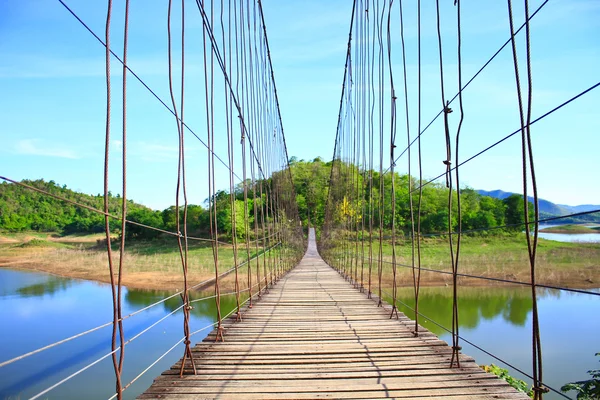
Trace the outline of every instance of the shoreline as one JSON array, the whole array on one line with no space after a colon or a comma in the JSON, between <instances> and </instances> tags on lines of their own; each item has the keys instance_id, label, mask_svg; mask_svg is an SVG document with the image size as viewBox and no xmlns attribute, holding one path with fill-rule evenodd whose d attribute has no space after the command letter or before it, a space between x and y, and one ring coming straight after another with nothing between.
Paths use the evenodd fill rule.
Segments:
<instances>
[{"instance_id":1,"label":"shoreline","mask_svg":"<svg viewBox=\"0 0 600 400\"><path fill-rule=\"evenodd\" d=\"M47 273L58 277L78 279L110 284L106 250L97 245L98 235L74 236L55 238L45 235L24 234L19 236L9 237L0 236L0 268ZM468 238L463 244L459 273L469 276L458 277L459 287L529 287L529 262L523 241L517 237L499 237L495 238ZM600 287L600 244L578 244L547 241L541 241L537 258L537 284L574 289L590 289ZM179 291L184 286L180 254L169 240L132 242L123 261L122 285L134 289ZM426 241L422 264L421 287L452 287L452 276L447 258L447 244L442 241ZM215 267L212 247L194 243L188 250L188 288L203 282L198 290L209 290L214 287ZM231 271L219 279L221 289L231 291L235 289L235 270L230 267L236 264L242 264L238 271L240 288L245 289L248 284L248 264L244 263L245 257L236 256L231 248L219 248L219 272ZM398 287L413 287L413 270L410 266L410 248L401 247L396 256L398 267L396 274ZM392 286L392 263L390 246L383 247L383 286ZM256 268L260 268L260 278L264 282L264 265L272 261L271 257L278 254L265 253L254 259L251 264L252 282L256 283ZM367 287L369 262L365 261L353 266L359 277L363 276L363 286ZM371 263L373 288L377 281L377 262ZM119 262L119 252L113 254L113 264L116 272ZM497 246L490 247L492 239Z\"/></svg>"},{"instance_id":2,"label":"shoreline","mask_svg":"<svg viewBox=\"0 0 600 400\"><path fill-rule=\"evenodd\" d=\"M155 291L159 290L176 292L183 290L183 277L179 275L174 275L152 272L136 272L130 273L126 271L122 278L122 286L133 289L140 290ZM88 273L77 272L69 274L62 273L49 266L23 265L9 265L12 263L6 263L4 259L0 259L0 268L19 271L44 273L62 278L81 280L110 285L109 276L92 275ZM503 287L529 287L513 279L515 282L503 282L465 277L459 277L459 287L488 287L492 288ZM201 283L200 287L195 287L193 291L202 291L214 288L214 275L188 274L188 286L192 287ZM570 289L600 289L600 284L583 280L574 279L570 281L554 284L539 282L537 285L563 287ZM421 278L421 287L452 287L450 274L447 279L431 279ZM234 276L235 270L230 270L220 281L220 290L235 290L235 285L234 279L226 279ZM397 282L397 288L413 288L412 282L401 279ZM247 282L247 276L240 270L240 282ZM391 287L391 280L384 278L384 287ZM367 288L367 278L365 273L364 287ZM372 283L377 279L373 274ZM502 277L489 276L495 278L506 279ZM374 292L377 286L373 285ZM243 284L242 289L247 287Z\"/></svg>"}]
</instances>

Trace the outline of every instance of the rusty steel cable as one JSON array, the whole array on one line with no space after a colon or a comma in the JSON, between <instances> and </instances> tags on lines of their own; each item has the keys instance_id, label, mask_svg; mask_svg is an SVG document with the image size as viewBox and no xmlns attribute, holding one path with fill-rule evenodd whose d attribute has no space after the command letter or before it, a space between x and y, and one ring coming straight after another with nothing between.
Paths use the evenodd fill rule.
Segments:
<instances>
[{"instance_id":1,"label":"rusty steel cable","mask_svg":"<svg viewBox=\"0 0 600 400\"><path fill-rule=\"evenodd\" d=\"M224 87L225 109L226 129L229 170L230 203L231 227L231 231L233 246L233 254L235 269L235 281L236 303L237 309L236 320L241 322L240 297L239 271L238 260L237 237L237 223L236 202L234 186L234 177L233 173L235 164L234 159L233 118L233 111L231 107L232 94L227 92L227 86ZM223 31L222 45L223 47L225 68L228 69L228 73L231 77L231 27L229 24L229 46L225 45L225 36ZM221 2L221 24L223 27L223 2ZM229 63L227 63L227 54L229 54ZM236 31L236 46L238 36ZM241 129L243 133L243 127Z\"/></svg>"},{"instance_id":2,"label":"rusty steel cable","mask_svg":"<svg viewBox=\"0 0 600 400\"><path fill-rule=\"evenodd\" d=\"M167 103L133 70L128 65L124 65L128 72L160 103L167 109L167 111L174 115L173 109L167 105ZM106 47L106 42L99 37L68 5L62 0L58 0L61 5L96 39L103 47ZM207 145L192 128L183 122L183 126L207 149ZM108 49L110 53L120 64L124 64L123 60L112 49ZM217 155L215 156L223 166L227 167L226 162ZM236 175L237 179L241 181L240 177Z\"/></svg>"},{"instance_id":3,"label":"rusty steel cable","mask_svg":"<svg viewBox=\"0 0 600 400\"><path fill-rule=\"evenodd\" d=\"M119 369L119 376L117 386L117 397L121 400L122 385L120 381L123 368L124 358L124 345L125 341L122 314L122 277L125 254L126 224L127 208L127 108L127 62L129 29L129 20L130 0L125 0L124 24L123 57L122 99L122 198L121 221L121 236L119 254L119 260L117 286L117 316L120 345L118 369Z\"/></svg>"},{"instance_id":4,"label":"rusty steel cable","mask_svg":"<svg viewBox=\"0 0 600 400\"><path fill-rule=\"evenodd\" d=\"M526 372L513 364L486 350L482 347L467 339L461 336L460 340L472 346L478 350L493 358L501 363L531 379L534 379L531 375ZM451 334L452 332L451 330L428 316L421 313L420 314L421 317L447 332ZM556 394L567 399L571 399L567 395L558 390L546 385L544 386ZM410 310L416 313L416 310L408 304L405 303L400 300L397 300L398 303ZM385 292L386 293L389 297L389 293Z\"/></svg>"},{"instance_id":5,"label":"rusty steel cable","mask_svg":"<svg viewBox=\"0 0 600 400\"><path fill-rule=\"evenodd\" d=\"M369 255L368 282L367 297L372 299L372 274L373 264L372 260L373 256L373 222L374 218L373 193L374 148L374 122L375 100L374 70L375 68L375 40L376 24L372 23L372 39L366 43L368 47L367 54L369 61L367 64L367 75L369 79L368 84L370 88L368 95L369 117L368 135L369 139L369 149L368 154L369 160L368 165L369 211ZM367 11L367 33L369 28L369 14ZM367 5L371 4L368 1Z\"/></svg>"},{"instance_id":6,"label":"rusty steel cable","mask_svg":"<svg viewBox=\"0 0 600 400\"><path fill-rule=\"evenodd\" d=\"M227 88L233 101L233 105L237 111L243 130L248 133L248 127L245 121L245 117L240 103L240 99L236 96L234 86L228 73L223 56L220 51L213 31L214 21L214 8L211 2L211 13L210 18L206 13L204 6L204 0L196 0L197 7L202 19L204 28L203 31L203 46L206 47L207 37L209 42L211 51L211 79L214 78L214 61L216 61L220 69ZM259 160L259 152L256 151L250 135L247 137L252 155L257 161L258 170L264 179L268 179L268 177L263 171L261 163Z\"/></svg>"},{"instance_id":7,"label":"rusty steel cable","mask_svg":"<svg viewBox=\"0 0 600 400\"><path fill-rule=\"evenodd\" d=\"M121 210L121 218L109 214L107 189L105 192L105 200L106 206L104 211L95 210L91 207L85 205L81 206L98 212L104 216L107 227L107 253L111 253L110 238L108 220L114 218L121 221L122 240L120 250L120 261L117 287L118 291L116 296L120 301L121 293L121 274L124 257L124 243L126 224L133 224L150 229L177 236L184 275L184 289L181 293L184 304L184 333L189 338L189 328L187 322L189 318L189 303L187 278L188 264L188 239L209 240L213 245L213 250L219 246L216 219L215 221L212 239L192 238L187 236L187 200L186 187L184 134L187 127L184 121L183 113L184 109L185 66L185 28L184 3L182 2L181 46L182 50L181 58L181 97L179 109L174 98L171 53L170 25L171 21L171 1L169 5L168 21L169 29L169 73L171 98L173 105L172 109L168 107L175 117L180 141L176 204L176 216L177 232L171 232L140 224L127 220L126 195L126 106L126 75L129 73L140 79L127 65L127 35L128 1L126 10L125 37L124 54L122 60L111 50L108 30L110 25L107 20L106 40L100 42L105 43L107 63L107 148L110 126L110 54L114 55L122 64L124 76L123 81L123 151L124 155L123 166L123 206ZM297 208L293 199L288 199L292 204L283 203L281 196L281 185L268 186L264 188L265 201L262 207L267 216L262 232L262 238L263 248L261 254L270 259L271 281L278 279L283 273L282 252L282 241L285 237L281 230L282 221L279 213L281 208L286 208L286 214L297 218ZM278 169L279 163L274 157L280 157L289 177L292 190L291 173L285 145L285 139L281 125L276 90L274 86L273 71L263 67L265 76L271 75L271 82L269 88L272 92L268 94L268 109L267 114L260 123L271 124L269 129L273 128L278 136L274 135L271 141L269 134L264 134L256 140L264 140L262 154L253 154L256 159L256 166L262 175L261 183L268 177L263 174L263 165L265 159L269 161L265 167L265 172L270 176ZM214 99L214 71L212 66L214 57L218 57L219 50L215 48L211 29L207 33L205 25L205 33L211 38L211 70L209 74L211 83L206 89L211 100L210 107L207 101L207 106L210 110L207 120L211 127L209 130L212 135L208 145L210 164L210 170L213 175L212 186L215 190L214 174L216 161L215 157L221 161L214 151L215 146L214 127L214 109L212 103ZM181 190L184 198L183 215L183 222L180 216L179 196ZM119 364L122 369L123 345L121 350L117 349L112 355L116 356L117 351L121 352ZM122 317L119 304L118 306L118 323L122 322L127 317ZM108 187L108 167L105 167L105 186ZM236 176L233 167L235 163L230 162L230 173ZM216 269L215 281L217 286L220 275ZM279 255L279 261L271 253L272 248ZM248 137L249 148L254 152L250 137ZM252 285L250 281L246 290L251 291ZM117 388L117 396L120 397L121 388ZM250 264L251 258L248 251L248 258L246 262ZM72 13L83 25L88 28L76 15ZM112 265L112 254L109 254L109 261ZM108 166L108 153L104 161ZM235 251L236 243L234 236L233 246ZM277 120L273 110L277 111L278 120ZM111 279L114 276L111 264ZM211 5L211 27L213 10ZM241 266L235 261L236 269ZM121 331L121 340L123 343L124 337ZM25 186L29 186L18 182L13 182ZM214 259L218 260L218 251ZM75 202L63 199L72 203L80 205ZM257 252L256 259L261 258ZM270 56L267 59L270 67ZM205 40L205 56L206 54L206 38ZM146 88L150 90L148 86L142 82ZM64 6L70 11L68 7L61 1ZM201 9L204 11L204 1ZM31 187L31 189L41 191L36 188ZM232 137L229 142L233 145ZM236 207L234 202L231 207ZM213 190L213 196L217 192ZM252 242L248 239L247 244ZM187 310L188 318L185 317ZM296 209L294 214L292 208ZM240 291L238 286L238 297ZM236 96L231 92L232 97ZM183 342L188 342L185 338Z\"/></svg>"},{"instance_id":8,"label":"rusty steel cable","mask_svg":"<svg viewBox=\"0 0 600 400\"><path fill-rule=\"evenodd\" d=\"M52 343L29 352L18 356L11 359L0 362L0 368L42 352L71 341L106 327L113 325L113 321L108 322L58 341ZM150 309L166 302L171 299L182 295L183 291L179 291L173 294L135 311L121 318L121 322ZM195 290L200 289L209 284L214 283L214 278L209 278L190 287L189 290ZM260 258L264 253L258 253L258 254L243 262L239 265L242 266L248 264L256 258ZM190 303L198 302L214 298L214 294L213 296L203 297L203 298L191 300ZM235 267L220 273L220 277L225 277L234 271ZM280 243L276 243L272 248L266 250L271 251L276 247L280 247Z\"/></svg>"},{"instance_id":9,"label":"rusty steel cable","mask_svg":"<svg viewBox=\"0 0 600 400\"><path fill-rule=\"evenodd\" d=\"M111 356L121 349L118 346L117 348L93 361L54 384L31 397L30 399L36 399L41 397L63 384L67 382L97 364ZM126 341L124 345L128 345L156 326L161 322L167 319L183 308L183 304L169 313L165 315L137 334ZM122 392L149 370L153 366L165 356L177 347L176 346L184 342L185 338L183 336L172 348L162 355L147 368L135 378L122 388ZM208 325L193 332L191 336L214 326L218 323L216 321L215 323ZM212 298L215 296L208 296L200 300L207 300ZM225 318L229 317L234 310L231 311ZM117 393L110 398L116 398ZM235 294L233 293L227 293L227 295ZM140 312L148 308L137 311ZM171 297L179 295L180 294L176 294ZM249 300L247 299L242 305Z\"/></svg>"},{"instance_id":10,"label":"rusty steel cable","mask_svg":"<svg viewBox=\"0 0 600 400\"><path fill-rule=\"evenodd\" d=\"M397 320L399 317L395 302L397 294L396 242L396 179L394 159L394 150L396 146L395 142L396 134L396 101L397 99L395 91L392 62L391 35L391 20L393 0L390 0L388 9L387 26L387 56L389 80L391 96L390 103L390 144L389 149L390 153L391 189L391 233L392 237L391 241L392 251L392 272L393 276L392 283L392 295L393 301L392 310L390 314L391 319L395 313Z\"/></svg>"},{"instance_id":11,"label":"rusty steel cable","mask_svg":"<svg viewBox=\"0 0 600 400\"><path fill-rule=\"evenodd\" d=\"M383 306L381 294L383 267L382 261L383 257L383 239L384 217L385 181L383 178L383 167L384 163L383 156L384 130L383 122L384 116L384 62L382 32L383 21L385 10L385 2L382 10L379 4L379 0L377 0L377 10L378 18L377 22L378 42L378 101L378 107L379 113L378 117L379 127L379 171L380 175L379 200L379 247L378 270L378 306Z\"/></svg>"},{"instance_id":12,"label":"rusty steel cable","mask_svg":"<svg viewBox=\"0 0 600 400\"><path fill-rule=\"evenodd\" d=\"M472 278L501 283L506 283L511 285L530 286L532 282L527 282L509 279L491 277L487 276L460 273L456 273L457 277ZM573 293L577 293L595 296L600 296L600 292L596 292L587 290L543 284L536 283L535 287L547 289L564 291ZM422 267L422 271L438 273L448 275L453 275L452 271L437 270L432 268ZM397 263L397 266L409 269L411 269L412 265ZM383 260L383 264L391 264L391 262Z\"/></svg>"},{"instance_id":13,"label":"rusty steel cable","mask_svg":"<svg viewBox=\"0 0 600 400\"><path fill-rule=\"evenodd\" d=\"M172 37L171 31L172 9L172 0L169 0L168 5L167 19L168 55L168 75L170 96L177 126L178 142L178 161L175 200L175 207L176 229L179 234L177 238L178 248L182 267L184 287L181 297L183 304L183 330L185 339L184 342L185 346L180 375L183 376L184 365L189 357L191 364L196 375L196 370L193 357L190 346L191 342L189 338L189 312L191 308L189 304L189 296L187 284L188 258L187 223L187 194L185 178L185 162L184 129L183 125L184 117L184 95L185 73L185 7L182 0L181 17L181 80L179 112L175 96L173 86ZM181 235L180 200L180 191L182 191L184 200L183 223L183 239Z\"/></svg>"},{"instance_id":14,"label":"rusty steel cable","mask_svg":"<svg viewBox=\"0 0 600 400\"><path fill-rule=\"evenodd\" d=\"M106 212L82 203L59 196L42 189L37 188L4 176L0 176L0 179L30 190L37 192L56 199L76 206L118 221L122 221L122 217ZM125 220L126 224L132 225L162 233L168 235L177 237L178 236L182 236L176 232L173 232L130 220ZM188 236L188 240L211 242L214 241L211 239ZM223 245L231 245L231 243L221 241L217 241Z\"/></svg>"},{"instance_id":15,"label":"rusty steel cable","mask_svg":"<svg viewBox=\"0 0 600 400\"><path fill-rule=\"evenodd\" d=\"M419 187L417 207L417 228L416 233L417 247L417 262L416 279L412 278L416 281L414 292L415 304L415 322L413 335L419 336L419 321L418 316L421 274L421 243L422 235L421 228L422 206L423 197L422 188L423 177L422 158L421 128L422 120L422 62L421 58L422 48L421 26L422 22L421 13L421 0L417 0L417 5L418 35L417 44L418 48L417 52L418 56L418 80L417 89L418 93L417 114L417 152L419 176ZM415 269L413 265L413 274L415 274ZM414 234L411 240L415 240Z\"/></svg>"},{"instance_id":16,"label":"rusty steel cable","mask_svg":"<svg viewBox=\"0 0 600 400\"><path fill-rule=\"evenodd\" d=\"M104 201L106 246L110 279L113 308L113 323L111 343L113 368L115 373L115 387L120 400L121 398L122 387L121 380L123 349L117 350L117 333L119 333L120 341L123 342L123 337L122 320L120 320L120 293L121 271L119 267L117 280L120 288L115 281L109 219L107 215L109 207L109 167L110 145L111 119L111 98L112 94L111 81L111 64L110 41L110 33L112 13L112 0L108 0L105 29L105 40L106 44L105 53L106 104L105 150L104 155ZM117 354L118 350L120 354L117 360Z\"/></svg>"},{"instance_id":17,"label":"rusty steel cable","mask_svg":"<svg viewBox=\"0 0 600 400\"><path fill-rule=\"evenodd\" d=\"M217 321L217 335L216 340L223 337L222 319L220 306L219 269L218 251L219 253L218 243L214 241L218 239L216 194L215 185L213 148L214 150L214 128L213 124L214 116L214 100L213 95L214 91L213 68L213 46L210 47L210 72L208 68L209 64L207 54L207 25L204 24L202 37L203 49L203 69L204 81L205 113L206 121L208 150L207 159L208 183L209 203L209 219L210 235L212 239L213 264L215 269L215 280L214 284L216 313ZM198 7L203 9L204 3L202 0L202 4L198 3ZM205 15L203 11L203 22Z\"/></svg>"},{"instance_id":18,"label":"rusty steel cable","mask_svg":"<svg viewBox=\"0 0 600 400\"><path fill-rule=\"evenodd\" d=\"M453 351L450 363L451 368L456 360L456 365L460 368L459 352L461 348L459 344L460 333L459 328L459 319L458 296L457 286L458 284L457 277L459 264L462 236L462 216L460 187L459 162L459 147L461 130L464 119L464 112L462 92L460 89L462 88L462 43L461 20L461 7L460 0L455 0L455 5L457 9L457 41L458 79L459 113L460 111L459 121L456 133L455 144L455 163L457 166L455 170L457 193L457 230L456 251L452 266L453 278L453 303L452 326L453 337L452 346Z\"/></svg>"},{"instance_id":19,"label":"rusty steel cable","mask_svg":"<svg viewBox=\"0 0 600 400\"><path fill-rule=\"evenodd\" d=\"M551 109L530 122L527 126L532 126L536 123L546 118L574 101L600 87L600 81L589 87ZM475 159L509 139L522 132L520 126L519 128L473 155L461 162L457 166L451 167L454 172L456 168L464 165ZM426 186L446 175L445 172L428 180L419 186ZM420 189L418 187L415 191Z\"/></svg>"},{"instance_id":20,"label":"rusty steel cable","mask_svg":"<svg viewBox=\"0 0 600 400\"><path fill-rule=\"evenodd\" d=\"M446 158L442 161L446 167L446 172L445 177L448 190L447 209L447 224L449 252L451 266L453 273L453 307L452 324L453 336L452 355L450 363L451 368L456 360L456 366L460 369L460 362L459 353L460 347L458 344L457 332L458 328L458 301L456 271L457 271L457 263L452 233L453 229L452 223L453 209L453 183L451 170L452 152L449 123L449 114L453 112L445 98L445 91L443 63L443 54L439 0L436 0L436 14L440 78L440 90L442 106L444 107L444 129L446 149ZM460 199L460 188L457 183L457 198Z\"/></svg>"},{"instance_id":21,"label":"rusty steel cable","mask_svg":"<svg viewBox=\"0 0 600 400\"><path fill-rule=\"evenodd\" d=\"M444 112L447 106L451 105L462 93L493 61L511 42L512 37L511 35L497 50L478 70L465 84L466 85L460 87L458 92L451 98L423 129L418 132L417 138L413 139L395 160L397 162L419 138L423 135ZM518 34L525 27L527 22L532 20L546 5L551 0L544 0L540 5L514 33L514 35ZM389 169L384 172L387 173Z\"/></svg>"},{"instance_id":22,"label":"rusty steel cable","mask_svg":"<svg viewBox=\"0 0 600 400\"><path fill-rule=\"evenodd\" d=\"M412 172L412 159L410 125L410 114L408 90L408 85L406 55L406 48L404 32L404 16L402 3L400 0L399 5L399 14L400 34L402 54L404 93L405 118L408 149L407 162L408 185L410 222L411 236L411 264L413 287L416 305L418 301L418 293L420 282L420 273L418 276L415 267L415 227L414 206L412 190L413 183ZM415 328L415 333L419 333Z\"/></svg>"},{"instance_id":23,"label":"rusty steel cable","mask_svg":"<svg viewBox=\"0 0 600 400\"><path fill-rule=\"evenodd\" d=\"M165 352L161 355L148 366L132 379L122 390L125 390L138 380L160 361L181 344L185 341L185 337L180 339ZM195 335L199 333L207 330L214 327L218 323L216 322L205 326L191 333L191 336ZM234 309L225 316L226 319L236 310ZM114 395L108 399L111 400L115 398L115 395ZM248 299L242 303L242 305L246 303Z\"/></svg>"},{"instance_id":24,"label":"rusty steel cable","mask_svg":"<svg viewBox=\"0 0 600 400\"><path fill-rule=\"evenodd\" d=\"M527 110L524 111L523 99L521 87L514 29L514 23L512 5L512 0L507 0L512 50L518 104L521 127L523 193L525 232L529 258L531 286L532 310L532 362L533 396L534 400L541 400L548 389L542 385L542 359L541 342L537 304L536 284L536 257L539 227L538 223L534 223L533 238L531 237L529 220L528 175L531 175L531 184L533 189L534 211L535 221L539 220L539 207L535 168L532 146L531 135L532 86L531 55L529 12L528 0L525 0L525 23L527 83L528 88L527 95Z\"/></svg>"}]
</instances>

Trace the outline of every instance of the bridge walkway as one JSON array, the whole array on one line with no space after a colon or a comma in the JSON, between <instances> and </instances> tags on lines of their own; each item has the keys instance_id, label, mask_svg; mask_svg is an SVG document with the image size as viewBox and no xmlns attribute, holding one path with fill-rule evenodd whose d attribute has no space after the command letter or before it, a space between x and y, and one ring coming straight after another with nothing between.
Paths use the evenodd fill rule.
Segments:
<instances>
[{"instance_id":1,"label":"bridge walkway","mask_svg":"<svg viewBox=\"0 0 600 400\"><path fill-rule=\"evenodd\" d=\"M377 307L377 302L357 290L322 260L317 251L312 230L308 250L300 264L287 274L251 309L245 310L242 322L226 321L224 342L214 342L215 331L193 349L198 374L179 377L180 362L155 379L150 388L137 398L149 399L259 398L264 399L360 398L463 399L529 399L503 381L483 371L470 356L461 355L461 368L450 368L451 347L426 329L416 338L411 334L415 323L401 313L399 319L390 319L391 306Z\"/></svg>"}]
</instances>

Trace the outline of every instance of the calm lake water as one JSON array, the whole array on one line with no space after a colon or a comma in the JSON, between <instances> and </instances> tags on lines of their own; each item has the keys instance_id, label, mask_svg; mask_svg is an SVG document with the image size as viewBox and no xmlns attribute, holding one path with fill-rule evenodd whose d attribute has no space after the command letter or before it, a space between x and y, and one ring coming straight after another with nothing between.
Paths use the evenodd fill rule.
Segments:
<instances>
[{"instance_id":1,"label":"calm lake water","mask_svg":"<svg viewBox=\"0 0 600 400\"><path fill-rule=\"evenodd\" d=\"M557 241L564 242L570 242L593 243L600 243L600 233L571 234L557 233L552 233L540 232L539 237L544 239ZM539 228L540 230L557 226L561 225L540 225Z\"/></svg>"},{"instance_id":2,"label":"calm lake water","mask_svg":"<svg viewBox=\"0 0 600 400\"><path fill-rule=\"evenodd\" d=\"M110 285L60 278L45 274L0 269L0 363L9 359L112 320ZM596 296L552 291L540 291L539 307L545 370L544 381L557 388L567 382L587 378L586 371L600 366L594 354L600 350L600 297ZM460 327L462 336L527 371L531 371L531 302L527 288L461 288L460 293ZM27 399L110 351L111 327L101 330L0 369L0 399ZM124 381L128 382L178 341L182 335L182 314L177 312L127 346L125 353ZM50 399L107 399L114 393L114 376L110 357L42 397ZM451 325L451 288L422 288L420 312L445 326ZM125 321L126 337L131 337L177 308L181 301L177 298L143 312ZM183 347L179 346L125 392L125 398L132 399L148 387L156 376L176 362L183 355ZM125 290L123 314L128 314L165 297L169 293ZM215 321L214 299L196 303L190 323L192 332ZM463 352L475 357L479 364L499 363L463 342ZM451 338L446 332L422 318L422 324L448 342ZM234 308L234 300L231 296L222 301L224 314ZM410 304L411 290L400 290L401 297ZM202 340L211 329L193 337L195 343ZM549 394L549 399L558 397Z\"/></svg>"}]
</instances>

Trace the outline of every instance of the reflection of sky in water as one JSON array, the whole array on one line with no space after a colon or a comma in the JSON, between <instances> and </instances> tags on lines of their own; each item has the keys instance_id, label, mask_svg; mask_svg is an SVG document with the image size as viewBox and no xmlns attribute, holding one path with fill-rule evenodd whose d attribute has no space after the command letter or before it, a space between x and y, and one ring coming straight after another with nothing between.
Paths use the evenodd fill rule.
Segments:
<instances>
[{"instance_id":1,"label":"reflection of sky in water","mask_svg":"<svg viewBox=\"0 0 600 400\"><path fill-rule=\"evenodd\" d=\"M110 285L54 277L50 275L0 269L0 323L0 362L4 361L103 324L112 320L112 301ZM2 368L0 372L0 400L10 396L17 398L28 398L100 357L110 352L112 332L112 327L108 326L90 334ZM182 336L182 313L177 312L125 347L124 380L128 381L132 379L178 341ZM49 399L80 399L83 392L95 398L108 398L113 393L114 375L110 357L47 395ZM124 321L125 337L129 339L182 304L178 296L168 302L152 308ZM123 291L123 316L127 315L165 297L166 293L151 293L137 290L129 292L125 287ZM125 398L134 398L136 394L148 387L156 375L168 368L181 357L184 349L178 348L129 389ZM211 307L206 307L204 315L193 313L190 322L192 332L213 322L214 316ZM202 340L209 333L209 329L193 338L194 342Z\"/></svg>"},{"instance_id":2,"label":"reflection of sky in water","mask_svg":"<svg viewBox=\"0 0 600 400\"><path fill-rule=\"evenodd\" d=\"M566 233L557 233L539 232L539 237L544 239L562 242L570 242L593 243L600 243L600 233L586 233L582 234ZM560 227L560 224L540 224L539 229L541 230L554 227Z\"/></svg>"},{"instance_id":3,"label":"reflection of sky in water","mask_svg":"<svg viewBox=\"0 0 600 400\"><path fill-rule=\"evenodd\" d=\"M50 275L0 269L0 362L113 320L110 285L54 277ZM598 367L594 353L600 350L600 319L594 317L600 308L600 297L547 290L540 290L538 300L546 381L558 388L565 382L586 378L586 371ZM461 288L459 296L461 336L527 371L531 371L531 301L528 288L490 288ZM49 386L110 351L112 327L108 326L84 337L3 368L0 372L0 397L26 398ZM182 314L178 312L143 335L125 348L124 381L128 382L149 365L182 337ZM110 357L47 395L48 399L81 399L83 394L96 398L109 398L115 383L112 362ZM451 288L425 288L421 289L420 311L445 326L451 326ZM124 321L126 338L132 337L179 306L182 300L177 297ZM123 316L169 296L169 292L151 292L124 288L123 293ZM132 399L149 386L154 378L178 360L184 352L181 345L125 392L125 398ZM190 323L192 331L200 329L215 320L214 299L193 304ZM464 353L475 357L479 364L499 363L463 342ZM451 340L450 335L421 317L420 322L447 342ZM400 288L399 297L412 305L412 288ZM222 303L224 314L233 308L235 299L231 296ZM193 338L195 343L203 339L211 328ZM557 398L551 394L544 397L550 399ZM194 297L203 297L207 294L198 294ZM578 340L571 340L576 333Z\"/></svg>"},{"instance_id":4,"label":"reflection of sky in water","mask_svg":"<svg viewBox=\"0 0 600 400\"><path fill-rule=\"evenodd\" d=\"M544 381L556 389L568 382L586 379L588 370L598 368L598 358L593 355L600 350L600 319L596 317L600 308L600 296L596 296L545 289L538 289L538 312L540 323L544 369ZM532 333L531 320L532 302L529 288L474 287L464 287L459 289L459 314L460 336L490 352L528 373L532 372L531 339ZM450 329L452 319L452 287L440 288L423 287L420 295L419 312ZM506 367L497 360L461 340L464 353L473 357L479 365L492 363ZM419 322L446 342L451 343L451 335L425 318L421 316ZM413 288L400 288L398 297L412 306ZM561 399L556 393L544 394L544 399ZM400 310L411 316L410 312L401 306ZM512 372L515 376L527 380L525 376ZM599 288L588 291L600 292Z\"/></svg>"},{"instance_id":5,"label":"reflection of sky in water","mask_svg":"<svg viewBox=\"0 0 600 400\"><path fill-rule=\"evenodd\" d=\"M600 233L570 234L566 234L552 233L540 232L539 237L544 239L557 241L564 242L573 242L592 243L596 243L600 242Z\"/></svg>"}]
</instances>

